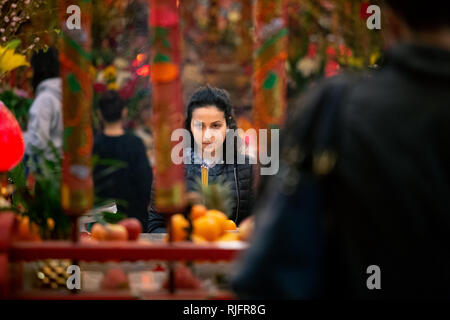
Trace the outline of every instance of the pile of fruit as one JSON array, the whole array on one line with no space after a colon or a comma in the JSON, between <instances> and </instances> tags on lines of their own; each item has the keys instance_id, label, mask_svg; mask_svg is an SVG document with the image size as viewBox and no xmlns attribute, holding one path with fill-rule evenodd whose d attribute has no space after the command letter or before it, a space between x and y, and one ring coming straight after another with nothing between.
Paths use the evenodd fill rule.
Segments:
<instances>
[{"instance_id":1,"label":"pile of fruit","mask_svg":"<svg viewBox=\"0 0 450 320\"><path fill-rule=\"evenodd\" d=\"M189 217L192 223L192 233L191 237L193 242L198 243L244 240L241 233L237 229L236 225L233 221L228 219L224 213L218 210L209 210L203 205L196 204L192 208ZM174 214L171 219L171 225L173 236L173 241L184 241L188 239L188 231L190 227L189 221L181 214Z\"/></svg>"},{"instance_id":2,"label":"pile of fruit","mask_svg":"<svg viewBox=\"0 0 450 320\"><path fill-rule=\"evenodd\" d=\"M34 222L32 222L28 216L16 215L17 223L17 234L18 240L23 241L34 241L32 242L42 241L41 232L40 227ZM47 229L52 230L55 224L53 219L49 218L47 220Z\"/></svg>"},{"instance_id":3,"label":"pile of fruit","mask_svg":"<svg viewBox=\"0 0 450 320\"><path fill-rule=\"evenodd\" d=\"M116 224L109 223L103 224L96 222L92 227L90 234L88 233L82 234L82 239L90 240L105 241L129 241L127 240L136 241L139 237L139 236L142 231L142 226L139 220L135 218L128 218L123 220Z\"/></svg>"}]
</instances>

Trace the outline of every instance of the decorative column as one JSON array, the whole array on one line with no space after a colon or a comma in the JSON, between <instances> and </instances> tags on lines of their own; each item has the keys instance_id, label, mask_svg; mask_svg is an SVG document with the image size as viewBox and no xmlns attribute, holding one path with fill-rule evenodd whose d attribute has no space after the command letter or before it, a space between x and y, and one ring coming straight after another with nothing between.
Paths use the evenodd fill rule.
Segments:
<instances>
[{"instance_id":1,"label":"decorative column","mask_svg":"<svg viewBox=\"0 0 450 320\"><path fill-rule=\"evenodd\" d=\"M92 88L93 76L91 70L91 1L85 0L64 0L59 2L60 8L60 20L61 30L59 46L60 72L63 88L63 119L64 129L61 202L64 212L74 217L81 215L93 207L93 187L91 163L91 155L93 143L93 135L91 127L91 109L93 93ZM77 231L74 226L74 233Z\"/></svg>"},{"instance_id":2,"label":"decorative column","mask_svg":"<svg viewBox=\"0 0 450 320\"><path fill-rule=\"evenodd\" d=\"M182 92L180 74L181 48L181 39L179 23L179 0L149 0L150 10L150 28L151 39L150 62L150 74L152 86L152 129L154 137L155 149L154 202L157 211L168 215L183 211L185 203L184 198L185 189L184 168L183 164L175 165L171 158L171 150L179 141L171 142L171 134L176 129L183 128L184 111L182 101Z\"/></svg>"},{"instance_id":3,"label":"decorative column","mask_svg":"<svg viewBox=\"0 0 450 320\"><path fill-rule=\"evenodd\" d=\"M254 114L254 120L255 126L259 129L266 129L277 128L284 123L286 107L286 77L285 64L287 57L287 40L288 36L286 4L286 0L255 0L253 10L254 33L253 76Z\"/></svg>"}]
</instances>

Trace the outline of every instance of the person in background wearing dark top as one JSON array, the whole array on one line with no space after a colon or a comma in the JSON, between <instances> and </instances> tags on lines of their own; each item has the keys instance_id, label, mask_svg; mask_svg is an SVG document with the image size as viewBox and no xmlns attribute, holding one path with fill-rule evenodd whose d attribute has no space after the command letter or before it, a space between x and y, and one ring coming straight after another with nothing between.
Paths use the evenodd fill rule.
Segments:
<instances>
[{"instance_id":1,"label":"person in background wearing dark top","mask_svg":"<svg viewBox=\"0 0 450 320\"><path fill-rule=\"evenodd\" d=\"M241 262L233 281L234 289L241 298L309 299L314 298L450 298L450 23L448 12L436 9L436 1L421 2L394 0L387 0L382 8L383 28L387 31L388 49L383 67L369 75L343 75L328 80L311 93L302 109L287 125L283 135L280 157L280 176L272 178L264 187L255 212L255 232L252 245Z\"/></svg>"},{"instance_id":2,"label":"person in background wearing dark top","mask_svg":"<svg viewBox=\"0 0 450 320\"><path fill-rule=\"evenodd\" d=\"M101 160L114 160L119 161L125 165L104 177L104 173L108 166L104 165L96 165L93 171L95 195L101 199L110 199L117 200L117 206L119 211L124 213L129 217L137 218L142 224L144 231L147 227L148 215L148 208L150 200L150 194L152 182L152 172L143 142L136 136L125 132L122 125L122 120L126 117L127 111L125 107L125 103L116 91L108 91L102 95L99 101L99 114L104 126L103 132L95 136L94 141L93 154L97 156Z\"/></svg>"},{"instance_id":3,"label":"person in background wearing dark top","mask_svg":"<svg viewBox=\"0 0 450 320\"><path fill-rule=\"evenodd\" d=\"M234 202L234 207L230 217L237 225L250 214L253 201L253 165L249 163L249 158L245 156L245 163L241 164L225 162L227 139L233 138L225 133L227 129L236 129L236 125L229 96L225 90L207 86L199 89L192 95L188 104L185 128L189 131L191 139L191 148L186 148L185 160L187 157L191 161L185 161L186 187L188 192L195 191L196 180L201 177L201 165L209 167L209 180L211 184L220 179L230 183ZM150 209L148 233L166 233L164 216L155 210L152 196L152 204ZM217 162L207 155L218 151L222 149L223 158ZM198 145L198 150L202 151L202 155L197 154L193 143ZM237 144L235 144L235 154ZM223 139L216 138L220 136Z\"/></svg>"}]
</instances>

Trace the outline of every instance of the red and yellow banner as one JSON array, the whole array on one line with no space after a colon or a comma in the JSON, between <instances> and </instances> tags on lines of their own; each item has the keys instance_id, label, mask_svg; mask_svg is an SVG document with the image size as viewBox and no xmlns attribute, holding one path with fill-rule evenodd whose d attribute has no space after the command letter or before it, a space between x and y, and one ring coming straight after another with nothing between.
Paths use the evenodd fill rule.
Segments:
<instances>
[{"instance_id":1,"label":"red and yellow banner","mask_svg":"<svg viewBox=\"0 0 450 320\"><path fill-rule=\"evenodd\" d=\"M285 0L255 0L253 9L254 35L254 53L253 57L254 61L253 82L254 108L254 121L256 128L263 129L277 128L283 124L285 116L286 106L286 74L285 65L287 57L287 43L288 35L286 5Z\"/></svg>"},{"instance_id":2,"label":"red and yellow banner","mask_svg":"<svg viewBox=\"0 0 450 320\"><path fill-rule=\"evenodd\" d=\"M178 142L171 142L171 134L176 129L183 128L184 111L182 101L182 92L180 74L181 48L181 39L179 21L179 0L149 0L150 10L149 22L151 30L150 75L152 86L152 106L153 112L152 121L155 149L155 174L154 178L155 206L158 212L165 213L174 213L184 210L184 195L185 189L184 168L183 164L175 165L171 158L171 150Z\"/></svg>"},{"instance_id":3,"label":"red and yellow banner","mask_svg":"<svg viewBox=\"0 0 450 320\"><path fill-rule=\"evenodd\" d=\"M59 42L60 71L63 87L63 117L64 131L61 198L63 210L70 215L80 215L92 208L93 204L93 187L91 163L91 155L93 143L93 135L91 125L92 84L93 80L91 69L91 1L82 0L74 1L63 0L59 2L60 8L59 14L60 18L61 32Z\"/></svg>"}]
</instances>

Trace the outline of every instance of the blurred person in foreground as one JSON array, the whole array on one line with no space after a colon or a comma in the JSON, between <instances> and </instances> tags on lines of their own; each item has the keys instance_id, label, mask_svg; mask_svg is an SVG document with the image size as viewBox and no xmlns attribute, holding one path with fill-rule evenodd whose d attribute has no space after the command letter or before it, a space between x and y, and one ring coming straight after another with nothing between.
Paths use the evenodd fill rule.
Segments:
<instances>
[{"instance_id":1,"label":"blurred person in foreground","mask_svg":"<svg viewBox=\"0 0 450 320\"><path fill-rule=\"evenodd\" d=\"M106 91L99 100L100 118L103 123L103 132L95 136L94 141L93 154L98 156L100 163L93 169L95 195L102 199L112 199L117 201L118 211L124 213L129 217L138 218L145 231L147 226L147 214L150 201L150 195L152 180L152 171L142 140L135 135L125 132L122 123L127 114L125 103L116 91ZM118 161L117 166L104 163L111 160ZM112 165L113 170L106 174L110 170Z\"/></svg>"},{"instance_id":2,"label":"blurred person in foreground","mask_svg":"<svg viewBox=\"0 0 450 320\"><path fill-rule=\"evenodd\" d=\"M56 48L51 47L47 51L41 50L34 53L31 59L31 65L33 70L32 85L35 94L35 98L29 110L29 118L27 126L27 130L24 137L26 148L26 156L36 160L41 152L45 158L55 160L52 145L61 155L63 142L62 137L63 126L62 111L62 83L59 74L59 67L58 52Z\"/></svg>"},{"instance_id":3,"label":"blurred person in foreground","mask_svg":"<svg viewBox=\"0 0 450 320\"><path fill-rule=\"evenodd\" d=\"M263 188L255 209L256 219L252 245L241 261L233 282L236 293L242 298L306 299L317 298L450 298L450 23L446 10L436 10L435 0L424 4L408 1L386 0L382 10L384 28L388 31L388 47L385 66L369 76L344 75L329 79L307 97L305 104L286 126L280 154L280 175L270 179Z\"/></svg>"}]
</instances>

